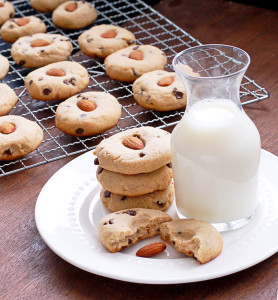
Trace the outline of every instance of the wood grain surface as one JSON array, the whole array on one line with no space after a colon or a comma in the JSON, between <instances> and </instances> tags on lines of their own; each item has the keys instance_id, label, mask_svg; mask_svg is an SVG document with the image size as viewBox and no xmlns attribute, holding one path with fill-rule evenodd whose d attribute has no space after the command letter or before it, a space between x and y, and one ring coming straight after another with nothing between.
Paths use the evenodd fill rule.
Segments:
<instances>
[{"instance_id":1,"label":"wood grain surface","mask_svg":"<svg viewBox=\"0 0 278 300\"><path fill-rule=\"evenodd\" d=\"M36 200L40 191L49 178L61 167L74 158L73 156L68 158L3 177L0 180L0 299L154 299L260 299L273 300L277 299L278 285L278 254L246 270L221 278L197 283L173 285L146 285L123 282L106 278L85 272L69 264L53 253L42 240L36 228L34 217L34 211ZM261 135L262 148L278 156L278 50L278 11L221 0L164 0L152 6L158 11L203 43L217 43L233 45L241 48L248 52L251 58L251 64L246 74L249 78L253 79L270 93L269 99L245 106L245 110L257 126Z\"/></svg>"}]
</instances>

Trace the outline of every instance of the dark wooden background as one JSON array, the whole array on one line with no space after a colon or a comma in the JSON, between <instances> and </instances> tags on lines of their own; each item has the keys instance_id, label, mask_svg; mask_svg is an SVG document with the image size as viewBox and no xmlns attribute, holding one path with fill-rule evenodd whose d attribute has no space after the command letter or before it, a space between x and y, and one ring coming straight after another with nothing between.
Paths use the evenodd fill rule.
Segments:
<instances>
[{"instance_id":1,"label":"dark wooden background","mask_svg":"<svg viewBox=\"0 0 278 300\"><path fill-rule=\"evenodd\" d=\"M60 168L75 157L68 158L4 177L0 179L0 299L164 299L258 299L273 300L277 299L278 285L278 254L246 270L221 278L197 283L173 285L146 285L123 282L106 278L85 272L69 264L56 255L45 245L37 231L34 218L34 211L36 200L40 191L48 179ZM154 8L203 43L218 43L234 45L243 49L248 52L251 58L251 64L246 75L253 79L270 93L269 99L246 106L245 110L257 126L261 134L262 148L278 155L278 26L278 11L231 1L217 0L164 0L154 4Z\"/></svg>"}]
</instances>

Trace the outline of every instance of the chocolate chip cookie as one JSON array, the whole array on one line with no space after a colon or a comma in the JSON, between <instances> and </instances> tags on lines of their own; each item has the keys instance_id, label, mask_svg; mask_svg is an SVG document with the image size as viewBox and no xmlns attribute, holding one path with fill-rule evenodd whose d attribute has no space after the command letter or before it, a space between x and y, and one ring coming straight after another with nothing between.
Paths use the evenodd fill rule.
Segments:
<instances>
[{"instance_id":1,"label":"chocolate chip cookie","mask_svg":"<svg viewBox=\"0 0 278 300\"><path fill-rule=\"evenodd\" d=\"M38 11L44 12L48 12L52 11L56 8L63 3L67 1L68 0L30 0L30 3L33 8Z\"/></svg>"}]
</instances>

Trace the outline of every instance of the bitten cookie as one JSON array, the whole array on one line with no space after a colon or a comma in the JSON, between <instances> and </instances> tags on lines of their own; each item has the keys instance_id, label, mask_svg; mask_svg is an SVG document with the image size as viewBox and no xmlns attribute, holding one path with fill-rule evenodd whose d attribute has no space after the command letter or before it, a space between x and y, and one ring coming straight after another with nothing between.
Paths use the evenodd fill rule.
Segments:
<instances>
[{"instance_id":1,"label":"bitten cookie","mask_svg":"<svg viewBox=\"0 0 278 300\"><path fill-rule=\"evenodd\" d=\"M183 83L175 72L169 72L162 70L156 70L144 74L137 79L133 84L132 88L134 95L134 97L138 104L145 108L160 111L168 111L178 109L185 106L187 101L186 92Z\"/></svg>"},{"instance_id":2,"label":"bitten cookie","mask_svg":"<svg viewBox=\"0 0 278 300\"><path fill-rule=\"evenodd\" d=\"M97 13L94 7L91 3L84 1L67 1L59 6L53 11L52 18L53 22L57 27L69 29L77 29L82 28L94 22L97 18Z\"/></svg>"},{"instance_id":3,"label":"bitten cookie","mask_svg":"<svg viewBox=\"0 0 278 300\"><path fill-rule=\"evenodd\" d=\"M175 247L177 251L184 253L190 257L194 257L202 264L207 262L213 259L221 253L223 246L223 242L222 238L220 234L213 226L206 222L192 219L181 219L170 222L165 223L160 226L160 230L161 238Z\"/></svg>"},{"instance_id":4,"label":"bitten cookie","mask_svg":"<svg viewBox=\"0 0 278 300\"><path fill-rule=\"evenodd\" d=\"M170 183L165 189L149 193L144 195L138 196L129 196L116 194L104 189L101 190L100 197L104 205L110 210L114 212L122 209L141 208L155 209L159 210L164 211L169 208L169 207L173 201L174 197L174 189L173 184Z\"/></svg>"},{"instance_id":5,"label":"bitten cookie","mask_svg":"<svg viewBox=\"0 0 278 300\"><path fill-rule=\"evenodd\" d=\"M0 160L9 161L23 156L35 150L41 143L43 139L43 131L39 125L35 122L20 116L9 115L0 117Z\"/></svg>"},{"instance_id":6,"label":"bitten cookie","mask_svg":"<svg viewBox=\"0 0 278 300\"><path fill-rule=\"evenodd\" d=\"M6 114L10 112L17 102L17 97L15 93L7 84L1 83L0 84L0 116L6 115Z\"/></svg>"},{"instance_id":7,"label":"bitten cookie","mask_svg":"<svg viewBox=\"0 0 278 300\"><path fill-rule=\"evenodd\" d=\"M14 9L13 5L9 2L5 0L0 0L0 26L6 22L9 19L13 17L15 12Z\"/></svg>"},{"instance_id":8,"label":"bitten cookie","mask_svg":"<svg viewBox=\"0 0 278 300\"><path fill-rule=\"evenodd\" d=\"M170 133L164 130L153 127L147 126L143 127L130 129L116 134L106 139L102 140L96 148L95 153L99 161L100 166L107 170L124 174L134 174L151 172L169 163L171 159L170 146Z\"/></svg>"},{"instance_id":9,"label":"bitten cookie","mask_svg":"<svg viewBox=\"0 0 278 300\"><path fill-rule=\"evenodd\" d=\"M14 61L19 65L29 68L34 68L44 66L48 64L60 61L66 61L71 54L72 49L72 45L68 38L59 34L38 33L33 35L19 38L11 47L11 53Z\"/></svg>"},{"instance_id":10,"label":"bitten cookie","mask_svg":"<svg viewBox=\"0 0 278 300\"><path fill-rule=\"evenodd\" d=\"M48 100L62 100L68 98L81 91L88 86L89 81L88 72L83 66L76 62L66 61L51 64L33 71L29 73L25 79L25 86L27 90L34 99L45 101Z\"/></svg>"},{"instance_id":11,"label":"bitten cookie","mask_svg":"<svg viewBox=\"0 0 278 300\"><path fill-rule=\"evenodd\" d=\"M87 92L72 97L59 104L59 105L56 111L55 123L57 128L66 133L75 136L90 136L104 131L111 128L116 125L121 116L121 106L115 97L108 93L102 92Z\"/></svg>"},{"instance_id":12,"label":"bitten cookie","mask_svg":"<svg viewBox=\"0 0 278 300\"><path fill-rule=\"evenodd\" d=\"M48 12L52 11L56 8L61 4L67 1L68 0L34 0L30 0L30 3L33 8L38 11L44 12Z\"/></svg>"},{"instance_id":13,"label":"bitten cookie","mask_svg":"<svg viewBox=\"0 0 278 300\"><path fill-rule=\"evenodd\" d=\"M129 82L133 82L142 75L147 72L155 70L163 70L167 62L166 54L158 48L154 46L148 45L138 45L136 46L131 46L121 50L119 50L105 58L104 63L107 75L111 78L121 81Z\"/></svg>"},{"instance_id":14,"label":"bitten cookie","mask_svg":"<svg viewBox=\"0 0 278 300\"><path fill-rule=\"evenodd\" d=\"M123 210L109 214L105 216L100 220L98 228L99 237L103 245L111 252L117 252L129 247L141 240L147 238L154 236L159 234L159 228L162 223L167 222L172 220L171 216L164 212L158 210L138 208L127 210Z\"/></svg>"},{"instance_id":15,"label":"bitten cookie","mask_svg":"<svg viewBox=\"0 0 278 300\"><path fill-rule=\"evenodd\" d=\"M0 56L0 79L3 79L7 74L9 70L9 62L7 58L5 56L1 55Z\"/></svg>"},{"instance_id":16,"label":"bitten cookie","mask_svg":"<svg viewBox=\"0 0 278 300\"><path fill-rule=\"evenodd\" d=\"M91 28L80 35L78 39L78 43L82 52L87 55L91 57L99 57L104 58L114 52L127 47L136 43L134 34L128 30L117 26L111 25L102 24Z\"/></svg>"},{"instance_id":17,"label":"bitten cookie","mask_svg":"<svg viewBox=\"0 0 278 300\"><path fill-rule=\"evenodd\" d=\"M46 31L46 26L43 21L36 17L32 16L25 16L27 17L18 18L14 18L10 19L4 23L1 29L1 35L2 39L6 41L11 43L16 41L18 38L29 35L39 33L45 33Z\"/></svg>"},{"instance_id":18,"label":"bitten cookie","mask_svg":"<svg viewBox=\"0 0 278 300\"><path fill-rule=\"evenodd\" d=\"M101 166L99 166L96 173L97 179L99 181L103 188L113 193L128 196L137 196L142 195L156 191L166 189L164 188L168 187L172 180L172 173L171 164L162 167L149 173L144 173L129 175L118 173L103 169Z\"/></svg>"}]
</instances>

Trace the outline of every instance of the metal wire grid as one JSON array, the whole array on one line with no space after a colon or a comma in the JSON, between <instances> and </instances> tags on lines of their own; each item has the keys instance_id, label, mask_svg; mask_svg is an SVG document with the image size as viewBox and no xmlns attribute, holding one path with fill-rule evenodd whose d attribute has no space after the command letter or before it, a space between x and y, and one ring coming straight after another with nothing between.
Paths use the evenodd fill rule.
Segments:
<instances>
[{"instance_id":1,"label":"metal wire grid","mask_svg":"<svg viewBox=\"0 0 278 300\"><path fill-rule=\"evenodd\" d=\"M93 149L103 139L117 132L131 128L150 125L160 128L165 128L176 124L183 115L183 109L169 112L157 112L140 107L135 103L132 92L132 84L122 83L111 79L106 75L102 59L92 59L82 54L79 50L77 39L80 34L92 26L78 30L62 30L54 26L51 19L51 13L41 13L34 10L27 0L13 2L15 9L15 18L31 15L37 16L45 22L48 33L59 33L68 36L73 46L73 51L70 60L78 62L88 70L90 80L88 88L83 91L105 91L116 97L122 106L122 117L114 128L101 134L90 137L82 138L69 136L63 133L55 127L55 111L59 102L45 102L32 99L25 89L24 84L25 77L31 70L15 64L10 53L10 45L0 39L0 53L8 58L10 63L10 70L8 74L2 81L14 89L18 97L18 104L9 114L20 115L38 123L44 129L44 140L38 149L22 158L9 162L0 161L0 177L72 155ZM186 48L201 45L200 42L140 0L121 0L115 1L98 0L92 1L98 13L98 18L93 25L106 24L113 24L126 28L134 33L138 44L150 44L159 48L166 53L168 61L165 70L172 71L171 61L175 55ZM241 100L243 105L264 99L268 97L267 91L252 80L245 76L241 85Z\"/></svg>"}]
</instances>

